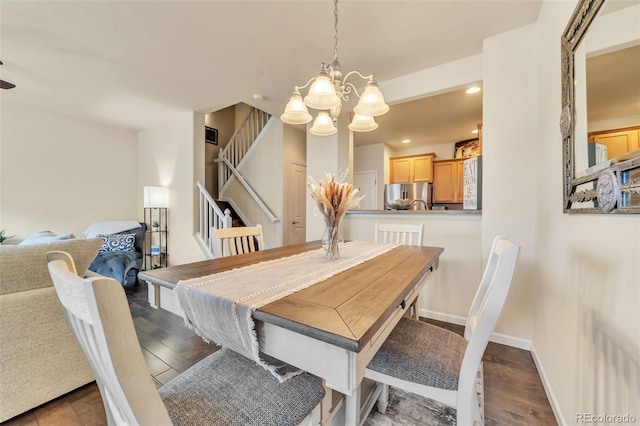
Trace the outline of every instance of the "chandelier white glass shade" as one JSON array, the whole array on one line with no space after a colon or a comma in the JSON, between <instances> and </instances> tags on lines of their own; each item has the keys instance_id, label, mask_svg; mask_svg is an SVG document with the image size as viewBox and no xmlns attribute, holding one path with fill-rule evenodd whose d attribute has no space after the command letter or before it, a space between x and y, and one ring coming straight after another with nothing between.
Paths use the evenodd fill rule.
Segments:
<instances>
[{"instance_id":1,"label":"chandelier white glass shade","mask_svg":"<svg viewBox=\"0 0 640 426\"><path fill-rule=\"evenodd\" d=\"M334 126L333 121L331 117L327 111L320 111L314 121L312 126L309 130L313 135L320 136L326 136L334 134L337 132L337 128Z\"/></svg>"},{"instance_id":2,"label":"chandelier white glass shade","mask_svg":"<svg viewBox=\"0 0 640 426\"><path fill-rule=\"evenodd\" d=\"M357 71L352 71L343 76L340 64L337 58L337 31L338 15L337 0L334 0L334 61L329 65L321 64L319 73L302 86L295 86L291 96L280 119L284 122L290 124L307 124L314 118L309 113L308 108L320 110L309 132L319 136L334 134L337 130L333 123L339 115L343 101L348 101L351 91L360 99L354 110L355 114L352 122L348 127L355 132L362 132L375 130L378 126L373 117L385 114L389 109L375 79L373 74L364 75ZM355 75L367 81L365 89L361 95L355 86L346 80ZM300 91L310 86L307 94L303 99Z\"/></svg>"},{"instance_id":3,"label":"chandelier white glass shade","mask_svg":"<svg viewBox=\"0 0 640 426\"><path fill-rule=\"evenodd\" d=\"M352 121L349 125L349 129L355 132L365 132L372 131L378 128L378 124L374 120L373 116L361 115L356 113L353 118Z\"/></svg>"}]
</instances>

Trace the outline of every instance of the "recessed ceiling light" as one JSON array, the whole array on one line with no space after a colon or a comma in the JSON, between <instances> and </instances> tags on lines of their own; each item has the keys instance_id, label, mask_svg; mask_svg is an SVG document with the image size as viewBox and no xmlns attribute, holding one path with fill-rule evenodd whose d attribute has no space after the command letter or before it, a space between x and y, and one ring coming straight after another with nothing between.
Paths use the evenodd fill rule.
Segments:
<instances>
[{"instance_id":1,"label":"recessed ceiling light","mask_svg":"<svg viewBox=\"0 0 640 426\"><path fill-rule=\"evenodd\" d=\"M474 86L466 90L466 93L469 94L473 94L479 92L481 90L480 87Z\"/></svg>"},{"instance_id":2,"label":"recessed ceiling light","mask_svg":"<svg viewBox=\"0 0 640 426\"><path fill-rule=\"evenodd\" d=\"M476 134L478 133L478 129L475 129L474 131L473 129L471 133Z\"/></svg>"},{"instance_id":3,"label":"recessed ceiling light","mask_svg":"<svg viewBox=\"0 0 640 426\"><path fill-rule=\"evenodd\" d=\"M403 139L402 142L404 144L409 143L412 141L409 139Z\"/></svg>"}]
</instances>

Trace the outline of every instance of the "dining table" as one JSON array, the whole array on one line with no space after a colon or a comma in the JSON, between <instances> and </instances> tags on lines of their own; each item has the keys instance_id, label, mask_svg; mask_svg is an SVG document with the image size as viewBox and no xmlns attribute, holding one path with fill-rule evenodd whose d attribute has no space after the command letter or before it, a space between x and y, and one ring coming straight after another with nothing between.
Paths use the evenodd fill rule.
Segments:
<instances>
[{"instance_id":1,"label":"dining table","mask_svg":"<svg viewBox=\"0 0 640 426\"><path fill-rule=\"evenodd\" d=\"M299 290L257 308L252 313L260 352L320 378L327 392L322 404L322 424L360 425L371 409L382 389L380 384L363 384L365 368L401 318L410 315L411 306L430 276L438 268L442 247L394 245L380 253ZM331 268L335 261L324 259L321 242L313 241L232 256L212 259L140 272L138 278L155 288L155 307L162 307L160 287L176 290L184 282L203 277L215 276L232 271L272 262L303 254L320 257L317 261ZM288 280L295 280L299 270L285 271ZM254 272L251 278L258 283L263 279L260 273Z\"/></svg>"}]
</instances>

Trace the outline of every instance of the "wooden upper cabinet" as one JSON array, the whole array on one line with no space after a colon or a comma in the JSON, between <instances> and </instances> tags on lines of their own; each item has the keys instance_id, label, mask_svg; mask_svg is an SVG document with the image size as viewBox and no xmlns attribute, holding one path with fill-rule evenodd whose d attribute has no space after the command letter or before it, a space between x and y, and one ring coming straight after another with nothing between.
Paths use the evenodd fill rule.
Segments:
<instances>
[{"instance_id":1,"label":"wooden upper cabinet","mask_svg":"<svg viewBox=\"0 0 640 426\"><path fill-rule=\"evenodd\" d=\"M391 183L407 183L411 182L412 161L407 158L391 158L391 171L390 169L391 176Z\"/></svg>"},{"instance_id":2,"label":"wooden upper cabinet","mask_svg":"<svg viewBox=\"0 0 640 426\"><path fill-rule=\"evenodd\" d=\"M453 160L446 160L434 161L433 166L433 203L463 203L463 183L464 159L455 159Z\"/></svg>"},{"instance_id":3,"label":"wooden upper cabinet","mask_svg":"<svg viewBox=\"0 0 640 426\"><path fill-rule=\"evenodd\" d=\"M433 182L433 156L428 156L420 157L416 157L413 161L414 169L413 178L413 182Z\"/></svg>"},{"instance_id":4,"label":"wooden upper cabinet","mask_svg":"<svg viewBox=\"0 0 640 426\"><path fill-rule=\"evenodd\" d=\"M433 161L436 155L433 153L412 156L394 157L390 158L390 183L402 183L425 182L433 182Z\"/></svg>"},{"instance_id":5,"label":"wooden upper cabinet","mask_svg":"<svg viewBox=\"0 0 640 426\"><path fill-rule=\"evenodd\" d=\"M593 132L589 134L588 142L593 142L605 145L607 146L607 159L612 159L620 156L632 151L640 148L640 126L636 126L628 128L611 130L599 132Z\"/></svg>"}]
</instances>

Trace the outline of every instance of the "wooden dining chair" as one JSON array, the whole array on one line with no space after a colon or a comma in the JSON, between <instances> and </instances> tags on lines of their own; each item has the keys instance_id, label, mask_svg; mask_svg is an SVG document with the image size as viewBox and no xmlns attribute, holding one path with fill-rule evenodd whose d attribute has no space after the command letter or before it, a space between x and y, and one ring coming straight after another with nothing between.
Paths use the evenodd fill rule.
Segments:
<instances>
[{"instance_id":1,"label":"wooden dining chair","mask_svg":"<svg viewBox=\"0 0 640 426\"><path fill-rule=\"evenodd\" d=\"M426 323L405 318L401 320L366 368L365 377L386 385L378 400L378 410L383 413L386 409L389 385L438 401L457 410L457 424L461 426L484 424L476 390L477 378L483 355L509 290L520 248L500 235L494 240L489 259L469 312L463 337L451 331Z\"/></svg>"},{"instance_id":2,"label":"wooden dining chair","mask_svg":"<svg viewBox=\"0 0 640 426\"><path fill-rule=\"evenodd\" d=\"M101 394L109 425L280 425L319 424L320 404L325 392L319 381L306 373L293 377L282 383L256 363L229 349L221 349L191 367L157 390L148 371L139 345L123 286L113 279L99 276L84 279L78 276L73 260L68 253L56 251L47 253L49 271L65 317L93 372Z\"/></svg>"},{"instance_id":3,"label":"wooden dining chair","mask_svg":"<svg viewBox=\"0 0 640 426\"><path fill-rule=\"evenodd\" d=\"M217 257L223 257L252 252L264 249L264 243L262 226L259 224L253 227L233 227L229 228L211 229L214 236L214 252Z\"/></svg>"},{"instance_id":4,"label":"wooden dining chair","mask_svg":"<svg viewBox=\"0 0 640 426\"><path fill-rule=\"evenodd\" d=\"M377 242L391 243L407 245L422 246L423 224L380 224L376 222L375 227L374 241ZM410 308L411 315L414 319L419 320L419 295L413 302Z\"/></svg>"}]
</instances>

